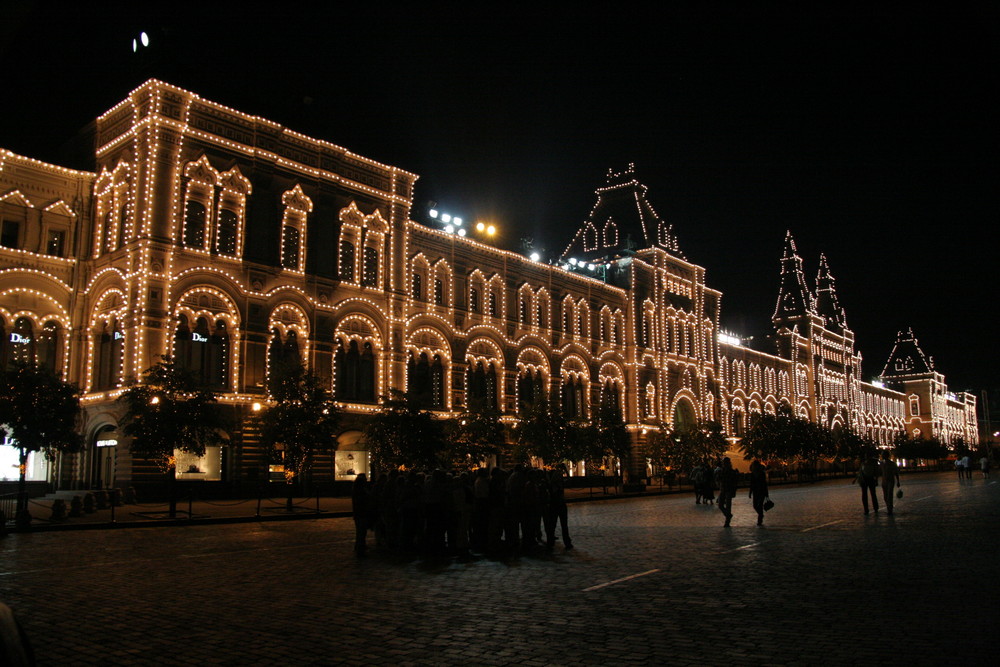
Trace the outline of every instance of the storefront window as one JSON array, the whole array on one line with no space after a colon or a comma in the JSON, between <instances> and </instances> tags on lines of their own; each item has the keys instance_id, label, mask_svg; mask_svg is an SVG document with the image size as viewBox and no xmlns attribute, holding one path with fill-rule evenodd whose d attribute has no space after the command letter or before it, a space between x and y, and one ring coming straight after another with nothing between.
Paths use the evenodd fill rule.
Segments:
<instances>
[{"instance_id":1,"label":"storefront window","mask_svg":"<svg viewBox=\"0 0 1000 667\"><path fill-rule=\"evenodd\" d=\"M0 481L16 481L20 479L19 464L20 451L14 440L9 437L5 437L0 445ZM26 481L46 481L49 463L42 452L31 452L28 456L26 468Z\"/></svg>"},{"instance_id":2,"label":"storefront window","mask_svg":"<svg viewBox=\"0 0 1000 667\"><path fill-rule=\"evenodd\" d=\"M338 446L335 456L336 480L354 480L358 474L369 474L369 455L362 442L360 431L351 431L340 435L338 439Z\"/></svg>"},{"instance_id":3,"label":"storefront window","mask_svg":"<svg viewBox=\"0 0 1000 667\"><path fill-rule=\"evenodd\" d=\"M174 450L176 462L176 478L182 480L221 481L222 461L222 448L218 446L207 446L204 456L200 457L190 453L179 450Z\"/></svg>"}]
</instances>

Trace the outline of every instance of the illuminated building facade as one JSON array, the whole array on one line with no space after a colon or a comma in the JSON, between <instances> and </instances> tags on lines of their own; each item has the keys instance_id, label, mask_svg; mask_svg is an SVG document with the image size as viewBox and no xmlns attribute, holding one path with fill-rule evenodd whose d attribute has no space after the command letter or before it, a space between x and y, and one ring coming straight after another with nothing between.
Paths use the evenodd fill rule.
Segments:
<instances>
[{"instance_id":1,"label":"illuminated building facade","mask_svg":"<svg viewBox=\"0 0 1000 667\"><path fill-rule=\"evenodd\" d=\"M245 484L268 478L268 466L247 418L254 404L265 401L268 369L285 358L298 358L329 383L348 416L335 454L318 461L313 474L347 480L366 469L359 428L389 389L409 390L440 416L459 414L474 398L496 406L512 425L522 404L543 395L573 418L588 418L601 404L619 407L635 440L633 472L641 473L646 430L718 419L736 439L753 412L774 411L782 403L820 423L853 425L886 444L899 431L976 441L975 398L951 394L931 365L889 363L882 387L861 381L860 359L824 259L814 293L807 287L791 236L786 240L772 354L752 350L719 329L721 293L705 285L705 269L686 260L673 229L656 214L631 169L610 176L595 205L558 262L550 265L412 220L414 175L151 79L96 121L94 172L73 171L0 150L0 352L4 360L33 359L59 370L83 389L85 452L57 459L36 473L62 487L121 486L157 477L157 469L132 458L118 430L121 387L167 353L204 380L235 418L228 445L177 465L180 479ZM896 357L914 360L911 348Z\"/></svg>"}]
</instances>

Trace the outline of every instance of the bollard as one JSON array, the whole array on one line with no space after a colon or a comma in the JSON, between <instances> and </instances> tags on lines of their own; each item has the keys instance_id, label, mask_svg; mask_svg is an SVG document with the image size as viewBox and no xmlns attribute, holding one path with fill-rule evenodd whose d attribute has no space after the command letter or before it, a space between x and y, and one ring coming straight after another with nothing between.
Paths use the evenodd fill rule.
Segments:
<instances>
[{"instance_id":1,"label":"bollard","mask_svg":"<svg viewBox=\"0 0 1000 667\"><path fill-rule=\"evenodd\" d=\"M83 508L84 512L88 514L96 512L95 501L95 497L93 493L88 492L84 495L83 500Z\"/></svg>"},{"instance_id":2,"label":"bollard","mask_svg":"<svg viewBox=\"0 0 1000 667\"><path fill-rule=\"evenodd\" d=\"M79 495L75 495L71 500L69 516L74 518L83 516L83 501Z\"/></svg>"},{"instance_id":3,"label":"bollard","mask_svg":"<svg viewBox=\"0 0 1000 667\"><path fill-rule=\"evenodd\" d=\"M108 508L108 495L105 490L101 489L94 492L96 507L97 510L104 510Z\"/></svg>"},{"instance_id":4,"label":"bollard","mask_svg":"<svg viewBox=\"0 0 1000 667\"><path fill-rule=\"evenodd\" d=\"M52 502L50 520L55 521L61 521L67 519L67 512L65 500L57 498Z\"/></svg>"}]
</instances>

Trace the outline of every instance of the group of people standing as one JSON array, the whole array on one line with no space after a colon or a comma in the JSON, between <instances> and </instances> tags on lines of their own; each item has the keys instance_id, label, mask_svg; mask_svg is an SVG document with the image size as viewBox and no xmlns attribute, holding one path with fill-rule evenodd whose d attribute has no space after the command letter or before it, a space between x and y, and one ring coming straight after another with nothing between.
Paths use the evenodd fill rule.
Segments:
<instances>
[{"instance_id":1,"label":"group of people standing","mask_svg":"<svg viewBox=\"0 0 1000 667\"><path fill-rule=\"evenodd\" d=\"M551 551L555 546L557 525L561 528L561 538L565 550L574 548L568 530L564 470L558 467L550 470L533 469L518 463L510 472L498 467L454 474L439 469L428 472L411 471L382 474L372 483L362 473L355 479L352 496L352 508L356 530L355 551L360 556L366 554L368 530L374 532L376 546L408 553L420 553L426 557L465 556L473 552L492 555L519 555L544 548Z\"/></svg>"},{"instance_id":2,"label":"group of people standing","mask_svg":"<svg viewBox=\"0 0 1000 667\"><path fill-rule=\"evenodd\" d=\"M969 454L955 459L955 466L958 473L959 480L972 480L974 463ZM985 455L979 459L979 467L984 479L988 479L990 471L991 463L989 457Z\"/></svg>"},{"instance_id":3,"label":"group of people standing","mask_svg":"<svg viewBox=\"0 0 1000 667\"><path fill-rule=\"evenodd\" d=\"M712 504L715 500L715 491L718 490L717 506L725 518L725 526L730 526L733 515L732 510L732 501L736 494L740 479L740 474L733 466L730 458L724 457L714 467L707 461L696 464L691 473L690 477L694 490L697 504ZM758 516L757 526L763 525L764 512L768 509L764 504L769 500L766 471L760 461L755 460L751 465L749 480L749 497Z\"/></svg>"}]
</instances>

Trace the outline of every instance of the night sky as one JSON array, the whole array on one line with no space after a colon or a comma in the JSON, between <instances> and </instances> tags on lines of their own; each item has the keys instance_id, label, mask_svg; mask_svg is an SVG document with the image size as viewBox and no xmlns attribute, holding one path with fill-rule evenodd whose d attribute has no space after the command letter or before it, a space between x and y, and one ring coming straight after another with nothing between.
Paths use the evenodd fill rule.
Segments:
<instances>
[{"instance_id":1,"label":"night sky","mask_svg":"<svg viewBox=\"0 0 1000 667\"><path fill-rule=\"evenodd\" d=\"M1000 14L994 5L951 5L946 13L914 8L797 15L786 4L767 14L714 3L697 13L609 4L590 14L583 10L515 12L505 4L490 10L373 9L332 2L313 12L298 3L276 3L267 11L242 3L188 12L173 2L160 10L95 3L7 2L0 23L0 58L5 76L0 114L0 148L69 166L59 151L64 141L153 75L212 100L419 174L414 216L430 201L469 220L490 219L502 228L501 244L516 250L523 236L559 254L593 205L607 171L633 163L659 215L672 222L686 258L707 268L707 283L723 292L723 326L744 335L764 336L770 329L785 230L792 230L812 284L820 252L825 253L862 353L866 380L880 373L899 329L911 327L954 389L1000 390L996 324L998 212L997 49ZM146 29L153 41L145 51L133 56L130 40Z\"/></svg>"}]
</instances>

